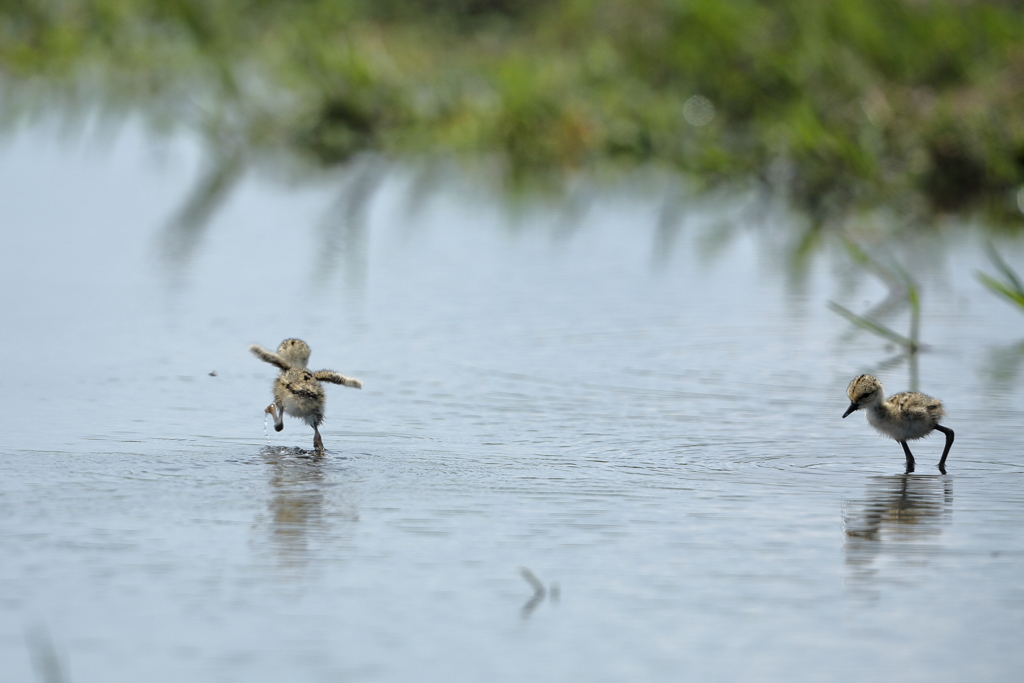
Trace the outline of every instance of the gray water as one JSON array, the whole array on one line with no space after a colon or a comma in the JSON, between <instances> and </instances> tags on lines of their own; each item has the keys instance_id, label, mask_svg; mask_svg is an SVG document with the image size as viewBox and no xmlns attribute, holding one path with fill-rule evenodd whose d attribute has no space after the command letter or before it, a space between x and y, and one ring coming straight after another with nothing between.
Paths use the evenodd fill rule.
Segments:
<instances>
[{"instance_id":1,"label":"gray water","mask_svg":"<svg viewBox=\"0 0 1024 683\"><path fill-rule=\"evenodd\" d=\"M913 373L880 338L858 332L826 307L831 299L860 312L885 297L886 288L827 243L801 268L790 259L801 221L764 199L741 194L677 201L667 221L655 178L613 191L586 190L570 201L502 201L478 183L368 161L357 172L316 178L250 173L203 226L180 212L204 165L201 151L186 137L159 146L137 130L81 141L41 128L26 131L0 149L4 338L0 464L0 666L3 681L875 681L1011 681L1024 673L1024 375L1024 317L977 284L974 270L989 270L978 231L951 223L923 236L872 245L913 271L924 296L919 389L944 399L957 437L944 476L935 469L942 443L937 436L915 444L918 472L906 476L900 446L873 433L859 413L843 421L846 383L859 372L876 372L890 392L908 388ZM250 342L272 347L294 335L311 343L313 366L361 378L363 391L329 385L324 458L313 457L311 429L289 417L281 434L264 426L274 370L246 352ZM1022 250L1006 244L1005 256L1020 268Z\"/></svg>"}]
</instances>

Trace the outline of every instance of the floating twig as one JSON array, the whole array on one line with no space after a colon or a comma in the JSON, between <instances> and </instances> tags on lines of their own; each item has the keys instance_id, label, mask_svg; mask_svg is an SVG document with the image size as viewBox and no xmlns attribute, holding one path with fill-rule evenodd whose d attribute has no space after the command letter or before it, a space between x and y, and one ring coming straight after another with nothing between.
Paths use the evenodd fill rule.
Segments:
<instances>
[{"instance_id":1,"label":"floating twig","mask_svg":"<svg viewBox=\"0 0 1024 683\"><path fill-rule=\"evenodd\" d=\"M541 580L528 568L524 566L519 566L519 572L525 581L530 584L534 591L532 596L523 606L521 610L521 614L524 619L529 617L532 613L548 595L548 591ZM552 601L557 601L560 594L560 589L557 583L552 583L551 596Z\"/></svg>"}]
</instances>

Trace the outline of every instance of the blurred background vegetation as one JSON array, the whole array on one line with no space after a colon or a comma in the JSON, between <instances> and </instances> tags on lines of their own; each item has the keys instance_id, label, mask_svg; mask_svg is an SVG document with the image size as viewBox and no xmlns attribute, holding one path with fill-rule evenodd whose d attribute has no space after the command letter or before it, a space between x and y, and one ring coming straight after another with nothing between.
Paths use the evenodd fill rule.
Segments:
<instances>
[{"instance_id":1,"label":"blurred background vegetation","mask_svg":"<svg viewBox=\"0 0 1024 683\"><path fill-rule=\"evenodd\" d=\"M224 175L264 153L282 154L321 167L337 166L369 151L396 160L424 157L493 164L509 186L555 189L580 172L601 177L641 166L668 169L700 188L755 179L823 218L855 208L886 206L922 220L946 212L983 211L988 220L1019 227L1024 195L1024 0L295 0L0 0L0 123L7 132L42 116L80 117L138 115L162 130L200 130Z\"/></svg>"}]
</instances>

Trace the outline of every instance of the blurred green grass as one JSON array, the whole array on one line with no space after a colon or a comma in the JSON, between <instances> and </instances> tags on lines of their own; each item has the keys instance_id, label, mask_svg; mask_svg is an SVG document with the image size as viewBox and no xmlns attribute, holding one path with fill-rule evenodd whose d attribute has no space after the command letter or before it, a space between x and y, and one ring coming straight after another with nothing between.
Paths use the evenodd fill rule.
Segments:
<instances>
[{"instance_id":1,"label":"blurred green grass","mask_svg":"<svg viewBox=\"0 0 1024 683\"><path fill-rule=\"evenodd\" d=\"M976 276L983 285L992 292L1018 307L1022 311L1024 311L1024 285L1017 274L998 252L990 242L987 249L990 260L999 272L1003 279L1001 280L981 272L977 272Z\"/></svg>"},{"instance_id":2,"label":"blurred green grass","mask_svg":"<svg viewBox=\"0 0 1024 683\"><path fill-rule=\"evenodd\" d=\"M679 172L698 187L757 177L821 217L853 207L886 205L925 218L938 213L981 209L990 219L1016 226L1022 222L1016 194L1024 178L1024 2L953 0L556 0L308 0L286 3L267 0L8 0L0 5L0 121L7 129L55 110L67 117L91 108L124 115L142 111L160 128L185 126L202 131L214 149L231 149L225 155L284 151L323 166L341 164L366 151L397 158L427 155L498 161L510 184L555 187L576 172L605 173L649 164Z\"/></svg>"}]
</instances>

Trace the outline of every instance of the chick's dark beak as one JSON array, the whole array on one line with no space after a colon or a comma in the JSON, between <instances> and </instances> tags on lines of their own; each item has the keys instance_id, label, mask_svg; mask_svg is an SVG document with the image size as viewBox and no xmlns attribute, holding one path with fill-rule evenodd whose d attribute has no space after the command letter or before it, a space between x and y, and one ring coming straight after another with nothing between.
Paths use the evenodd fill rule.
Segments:
<instances>
[{"instance_id":1,"label":"chick's dark beak","mask_svg":"<svg viewBox=\"0 0 1024 683\"><path fill-rule=\"evenodd\" d=\"M855 411L859 409L859 405L855 402L851 402L850 406L848 408L841 417L846 418L850 414Z\"/></svg>"}]
</instances>

